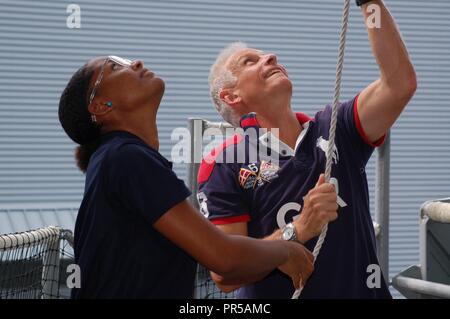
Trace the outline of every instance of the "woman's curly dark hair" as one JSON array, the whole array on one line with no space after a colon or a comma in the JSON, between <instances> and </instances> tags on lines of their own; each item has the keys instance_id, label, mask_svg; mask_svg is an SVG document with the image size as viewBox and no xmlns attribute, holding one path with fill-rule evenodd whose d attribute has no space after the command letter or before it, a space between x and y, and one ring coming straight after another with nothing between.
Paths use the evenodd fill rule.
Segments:
<instances>
[{"instance_id":1,"label":"woman's curly dark hair","mask_svg":"<svg viewBox=\"0 0 450 319\"><path fill-rule=\"evenodd\" d=\"M60 123L68 136L79 145L75 151L75 156L77 165L82 172L86 172L90 158L100 144L100 127L91 121L91 115L88 110L88 94L90 82L95 70L86 64L75 72L62 93L60 98L58 114Z\"/></svg>"}]
</instances>

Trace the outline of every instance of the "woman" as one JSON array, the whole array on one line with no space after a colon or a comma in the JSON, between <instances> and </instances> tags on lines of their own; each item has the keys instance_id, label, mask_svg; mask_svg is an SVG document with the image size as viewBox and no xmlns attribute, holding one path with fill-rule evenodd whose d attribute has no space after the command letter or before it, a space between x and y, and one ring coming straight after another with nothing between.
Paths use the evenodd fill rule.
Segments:
<instances>
[{"instance_id":1,"label":"woman","mask_svg":"<svg viewBox=\"0 0 450 319\"><path fill-rule=\"evenodd\" d=\"M181 180L176 177L169 162L158 153L159 142L156 121L157 111L164 92L164 82L143 66L143 61L131 61L114 56L94 58L74 74L61 96L59 107L59 118L62 126L69 137L78 144L76 158L78 166L86 175L84 197L78 213L75 229L75 259L81 270L81 288L72 290L72 298L192 298L196 265L194 258L217 274L222 284L235 284L248 282L278 268L291 277L296 288L312 273L312 256L301 244L284 241L264 241L238 236L228 236L216 228L191 206L187 200L190 193Z\"/></svg>"}]
</instances>

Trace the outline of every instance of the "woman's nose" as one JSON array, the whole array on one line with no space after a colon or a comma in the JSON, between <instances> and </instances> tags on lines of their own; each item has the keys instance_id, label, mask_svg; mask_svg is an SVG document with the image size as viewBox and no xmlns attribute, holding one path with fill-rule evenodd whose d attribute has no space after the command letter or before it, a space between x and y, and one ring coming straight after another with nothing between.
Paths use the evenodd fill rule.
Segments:
<instances>
[{"instance_id":1,"label":"woman's nose","mask_svg":"<svg viewBox=\"0 0 450 319\"><path fill-rule=\"evenodd\" d=\"M141 60L134 60L131 64L131 68L134 70L138 70L143 68L144 62Z\"/></svg>"}]
</instances>

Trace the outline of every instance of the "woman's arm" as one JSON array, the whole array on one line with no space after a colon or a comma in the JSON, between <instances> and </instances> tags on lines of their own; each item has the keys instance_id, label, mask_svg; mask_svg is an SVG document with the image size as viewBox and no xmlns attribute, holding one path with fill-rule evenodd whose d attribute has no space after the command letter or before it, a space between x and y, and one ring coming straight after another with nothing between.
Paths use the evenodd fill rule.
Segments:
<instances>
[{"instance_id":1,"label":"woman's arm","mask_svg":"<svg viewBox=\"0 0 450 319\"><path fill-rule=\"evenodd\" d=\"M296 288L309 277L313 269L311 254L301 245L297 243L278 240L274 241L265 241L237 235L228 235L218 229L207 220L185 200L170 209L160 218L153 225L158 231L197 260L203 265L218 275L216 279L220 284L237 284L248 281L248 277L263 277L279 266L291 277Z\"/></svg>"}]
</instances>

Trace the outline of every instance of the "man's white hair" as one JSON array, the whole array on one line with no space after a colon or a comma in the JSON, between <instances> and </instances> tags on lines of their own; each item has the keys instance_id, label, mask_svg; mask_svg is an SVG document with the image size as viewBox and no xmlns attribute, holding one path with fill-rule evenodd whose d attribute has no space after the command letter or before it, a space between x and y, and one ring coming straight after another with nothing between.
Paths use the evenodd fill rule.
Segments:
<instances>
[{"instance_id":1,"label":"man's white hair","mask_svg":"<svg viewBox=\"0 0 450 319\"><path fill-rule=\"evenodd\" d=\"M227 46L220 52L210 70L209 79L210 93L215 106L217 110L224 120L231 124L235 127L239 127L240 123L240 115L231 107L228 104L221 100L219 94L221 89L225 87L234 85L237 79L225 65L229 58L235 53L248 47L246 43L242 42L234 42Z\"/></svg>"}]
</instances>

